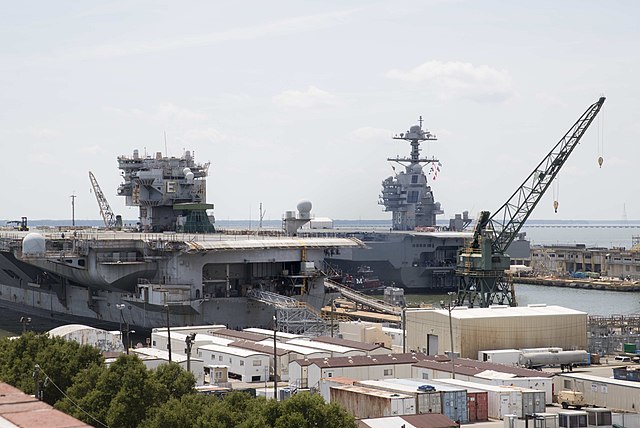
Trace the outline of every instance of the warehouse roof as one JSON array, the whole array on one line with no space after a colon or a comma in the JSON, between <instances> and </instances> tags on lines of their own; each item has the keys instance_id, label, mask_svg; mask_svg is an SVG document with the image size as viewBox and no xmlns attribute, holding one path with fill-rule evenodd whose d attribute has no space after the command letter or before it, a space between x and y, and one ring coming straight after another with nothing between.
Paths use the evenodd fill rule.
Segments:
<instances>
[{"instance_id":1,"label":"warehouse roof","mask_svg":"<svg viewBox=\"0 0 640 428\"><path fill-rule=\"evenodd\" d=\"M527 306L512 307L504 305L494 305L487 308L469 308L465 306L455 307L451 312L451 317L455 319L501 318L502 317L508 317L523 316L527 317L536 316L573 315L582 315L587 316L588 313L556 305L536 304L531 304ZM421 309L407 311L407 315L415 313L437 313L444 316L449 316L448 310L444 309Z\"/></svg>"}]
</instances>

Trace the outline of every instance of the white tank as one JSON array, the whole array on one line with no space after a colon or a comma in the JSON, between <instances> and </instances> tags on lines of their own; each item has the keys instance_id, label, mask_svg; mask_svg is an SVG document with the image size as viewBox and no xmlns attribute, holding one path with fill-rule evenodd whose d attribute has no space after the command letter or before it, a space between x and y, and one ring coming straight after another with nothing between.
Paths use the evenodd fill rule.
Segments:
<instances>
[{"instance_id":1,"label":"white tank","mask_svg":"<svg viewBox=\"0 0 640 428\"><path fill-rule=\"evenodd\" d=\"M23 238L22 243L22 251L23 255L42 255L46 253L46 241L44 237L40 233L32 232Z\"/></svg>"}]
</instances>

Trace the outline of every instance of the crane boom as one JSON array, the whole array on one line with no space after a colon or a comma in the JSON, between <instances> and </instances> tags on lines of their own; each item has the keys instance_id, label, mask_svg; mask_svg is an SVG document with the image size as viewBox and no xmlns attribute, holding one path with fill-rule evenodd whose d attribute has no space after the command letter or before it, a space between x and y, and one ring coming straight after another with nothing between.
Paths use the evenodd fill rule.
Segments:
<instances>
[{"instance_id":1,"label":"crane boom","mask_svg":"<svg viewBox=\"0 0 640 428\"><path fill-rule=\"evenodd\" d=\"M487 307L493 303L516 305L515 299L511 287L504 279L504 271L510 267L510 258L505 252L516 236L533 210L544 194L600 110L605 100L602 96L598 101L591 105L503 205L492 215L487 211L482 211L478 217L471 242L459 252L456 270L459 280L457 303L473 307L477 300L481 307Z\"/></svg>"},{"instance_id":2,"label":"crane boom","mask_svg":"<svg viewBox=\"0 0 640 428\"><path fill-rule=\"evenodd\" d=\"M529 216L546 191L600 110L606 98L602 96L598 101L591 105L538 165L513 194L489 219L490 226L496 235L493 245L493 252L504 253L515 238Z\"/></svg>"},{"instance_id":3,"label":"crane boom","mask_svg":"<svg viewBox=\"0 0 640 428\"><path fill-rule=\"evenodd\" d=\"M92 186L95 195L99 206L101 215L104 221L106 228L111 229L116 228L116 219L114 214L96 179L92 172L89 170L89 176Z\"/></svg>"}]
</instances>

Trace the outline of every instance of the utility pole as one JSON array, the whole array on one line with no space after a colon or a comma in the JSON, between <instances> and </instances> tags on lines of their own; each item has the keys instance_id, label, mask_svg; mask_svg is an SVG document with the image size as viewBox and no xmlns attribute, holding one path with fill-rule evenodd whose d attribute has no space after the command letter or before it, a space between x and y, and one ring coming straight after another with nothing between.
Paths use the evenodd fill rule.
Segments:
<instances>
[{"instance_id":1,"label":"utility pole","mask_svg":"<svg viewBox=\"0 0 640 428\"><path fill-rule=\"evenodd\" d=\"M125 304L123 303L117 303L116 306L120 313L119 324L119 330L121 341L122 344L126 346L124 342L124 337L122 329L123 313L124 307L125 309ZM126 349L128 355L128 346Z\"/></svg>"},{"instance_id":2,"label":"utility pole","mask_svg":"<svg viewBox=\"0 0 640 428\"><path fill-rule=\"evenodd\" d=\"M35 392L34 394L36 399L41 400L42 400L43 396L41 388L40 379L40 367L37 363L35 366L33 375L35 383Z\"/></svg>"},{"instance_id":3,"label":"utility pole","mask_svg":"<svg viewBox=\"0 0 640 428\"><path fill-rule=\"evenodd\" d=\"M453 340L452 317L452 311L456 306L453 301L453 296L458 293L452 292L448 292L449 300L448 304L446 306L444 301L441 300L440 303L442 309L447 309L448 311L449 320L450 340L451 345L450 346L451 351L450 352L450 356L452 367L452 379L455 379L455 363L454 344Z\"/></svg>"},{"instance_id":4,"label":"utility pole","mask_svg":"<svg viewBox=\"0 0 640 428\"><path fill-rule=\"evenodd\" d=\"M190 363L192 348L193 342L195 341L196 333L190 333L185 339L186 347L185 351L187 358L187 372L190 372L191 367Z\"/></svg>"},{"instance_id":5,"label":"utility pole","mask_svg":"<svg viewBox=\"0 0 640 428\"><path fill-rule=\"evenodd\" d=\"M73 192L70 196L71 200L72 212L72 226L75 226L75 200L76 196Z\"/></svg>"},{"instance_id":6,"label":"utility pole","mask_svg":"<svg viewBox=\"0 0 640 428\"><path fill-rule=\"evenodd\" d=\"M274 400L278 401L277 391L278 375L278 370L277 365L278 367L277 354L277 328L278 330L277 323L277 312L273 315L274 326L273 345L274 351L273 349L274 369Z\"/></svg>"},{"instance_id":7,"label":"utility pole","mask_svg":"<svg viewBox=\"0 0 640 428\"><path fill-rule=\"evenodd\" d=\"M169 355L169 363L173 362L172 361L171 341L170 330L170 316L168 300L165 304L167 319L167 338L168 342L167 344L167 348Z\"/></svg>"}]
</instances>

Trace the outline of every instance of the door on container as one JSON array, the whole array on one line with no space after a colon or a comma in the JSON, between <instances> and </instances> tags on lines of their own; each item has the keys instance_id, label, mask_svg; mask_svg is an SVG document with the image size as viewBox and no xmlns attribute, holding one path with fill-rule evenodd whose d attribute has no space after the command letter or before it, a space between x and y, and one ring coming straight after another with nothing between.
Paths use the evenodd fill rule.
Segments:
<instances>
[{"instance_id":1,"label":"door on container","mask_svg":"<svg viewBox=\"0 0 640 428\"><path fill-rule=\"evenodd\" d=\"M505 415L510 414L510 404L509 395L503 393L500 397L500 415L501 417Z\"/></svg>"},{"instance_id":2,"label":"door on container","mask_svg":"<svg viewBox=\"0 0 640 428\"><path fill-rule=\"evenodd\" d=\"M468 414L469 422L474 422L478 420L477 415L477 410L476 395L472 393L467 392L468 406Z\"/></svg>"},{"instance_id":3,"label":"door on container","mask_svg":"<svg viewBox=\"0 0 640 428\"><path fill-rule=\"evenodd\" d=\"M427 337L427 349L426 351L427 355L437 355L438 353L438 335L428 334Z\"/></svg>"}]
</instances>

